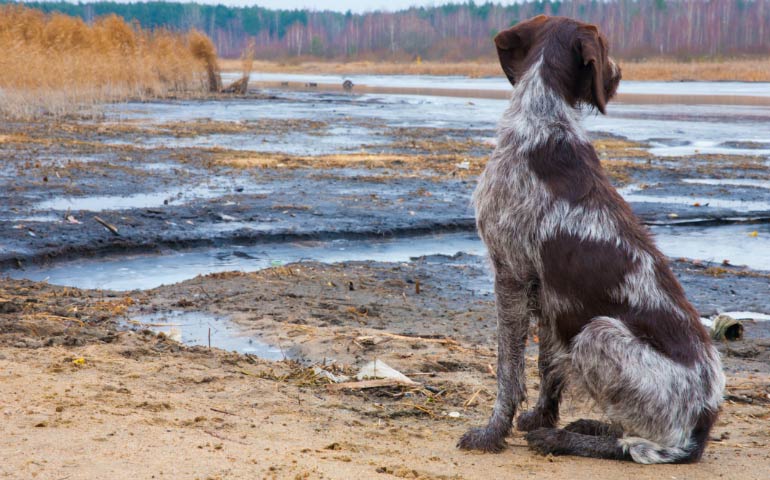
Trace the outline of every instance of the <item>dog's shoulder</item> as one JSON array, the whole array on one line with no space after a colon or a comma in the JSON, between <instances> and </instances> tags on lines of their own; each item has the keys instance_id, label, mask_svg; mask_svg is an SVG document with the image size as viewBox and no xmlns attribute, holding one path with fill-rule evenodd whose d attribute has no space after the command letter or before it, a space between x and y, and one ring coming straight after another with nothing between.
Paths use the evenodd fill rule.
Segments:
<instances>
[{"instance_id":1,"label":"dog's shoulder","mask_svg":"<svg viewBox=\"0 0 770 480\"><path fill-rule=\"evenodd\" d=\"M604 177L597 154L590 142L562 137L550 138L544 143L533 148L528 155L528 164L533 173L542 181L554 197L576 203L583 199L603 183Z\"/></svg>"}]
</instances>

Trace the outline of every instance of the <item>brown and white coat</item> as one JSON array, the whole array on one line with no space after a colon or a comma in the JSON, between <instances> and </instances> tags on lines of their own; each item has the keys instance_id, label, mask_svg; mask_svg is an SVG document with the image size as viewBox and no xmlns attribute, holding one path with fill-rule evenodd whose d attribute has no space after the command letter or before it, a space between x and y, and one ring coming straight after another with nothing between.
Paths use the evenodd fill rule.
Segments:
<instances>
[{"instance_id":1,"label":"brown and white coat","mask_svg":"<svg viewBox=\"0 0 770 480\"><path fill-rule=\"evenodd\" d=\"M634 460L640 463L685 462L699 460L721 401L725 382L719 356L668 264L629 207L609 183L593 147L579 121L578 107L586 103L604 113L606 102L615 94L621 71L607 55L606 41L595 27L565 18L538 16L501 33L495 39L503 69L514 87L511 103L500 122L497 144L474 194L478 231L488 248L494 270L498 321L498 397L488 426L467 432L459 442L460 448L498 451L503 448L517 408L525 399L524 352L529 322L534 317L540 328L540 397L534 409L519 416L517 427L527 432L528 445L539 452ZM610 425L584 419L557 430L560 397L568 379L601 407Z\"/></svg>"}]
</instances>

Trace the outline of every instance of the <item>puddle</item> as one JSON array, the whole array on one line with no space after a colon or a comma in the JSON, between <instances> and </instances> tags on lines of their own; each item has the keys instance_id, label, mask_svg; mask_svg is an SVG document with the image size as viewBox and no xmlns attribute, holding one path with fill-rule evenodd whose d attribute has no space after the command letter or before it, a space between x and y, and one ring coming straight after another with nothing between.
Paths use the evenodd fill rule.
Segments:
<instances>
[{"instance_id":1,"label":"puddle","mask_svg":"<svg viewBox=\"0 0 770 480\"><path fill-rule=\"evenodd\" d=\"M153 172L174 172L178 170L181 170L183 166L179 164L163 162L144 162L136 166L138 168Z\"/></svg>"},{"instance_id":2,"label":"puddle","mask_svg":"<svg viewBox=\"0 0 770 480\"><path fill-rule=\"evenodd\" d=\"M7 273L13 278L24 278L80 288L94 288L120 290L149 289L165 284L173 284L204 274L226 271L251 271L303 260L311 260L328 263L348 261L364 261L405 262L414 257L433 255L452 255L459 252L480 256L486 255L485 247L475 234L457 233L381 240L344 240L239 246L166 252L153 255L132 255L60 262L47 266L33 266L23 270L12 270ZM727 258L733 265L746 265L757 270L770 270L770 224L754 225L749 224L714 227L656 226L650 228L660 248L668 256L674 258L689 258L720 263Z\"/></svg>"},{"instance_id":3,"label":"puddle","mask_svg":"<svg viewBox=\"0 0 770 480\"><path fill-rule=\"evenodd\" d=\"M75 197L57 197L34 204L32 208L36 210L77 211L82 210L96 212L111 210L122 210L163 207L165 205L172 205L189 202L196 199L206 199L236 193L235 189L221 186L227 181L224 180L218 183L214 181L210 186L198 186L151 193L140 193L129 195L102 195ZM250 194L269 194L272 190L255 188L251 186L240 189Z\"/></svg>"},{"instance_id":4,"label":"puddle","mask_svg":"<svg viewBox=\"0 0 770 480\"><path fill-rule=\"evenodd\" d=\"M618 191L628 203L646 203L671 204L691 206L700 210L706 212L710 209L727 209L742 213L755 212L765 212L770 211L770 202L720 198L719 197L703 196L704 197L685 195L662 195L638 193L644 191L638 185L632 185L618 189ZM689 183L703 183L698 180ZM696 202L699 206L695 206Z\"/></svg>"},{"instance_id":5,"label":"puddle","mask_svg":"<svg viewBox=\"0 0 770 480\"><path fill-rule=\"evenodd\" d=\"M204 274L226 271L254 271L265 268L303 260L312 260L329 263L345 261L361 261L368 260L394 262L407 262L412 257L434 254L452 255L460 251L478 255L485 255L485 248L475 234L446 234L388 240L340 240L325 242L303 242L284 244L269 244L168 252L157 255L129 255L56 263L47 267L31 267L27 269L10 271L10 276L14 278L27 278L59 285L119 290L148 289L162 285L176 283Z\"/></svg>"},{"instance_id":6,"label":"puddle","mask_svg":"<svg viewBox=\"0 0 770 480\"><path fill-rule=\"evenodd\" d=\"M162 332L172 339L188 345L208 346L210 341L210 346L229 351L235 351L246 354L252 354L267 360L283 360L285 356L281 349L269 345L262 342L238 328L228 319L224 317L218 317L202 312L178 311L171 311L144 315L132 315L127 325L132 328L139 327L144 327L156 332Z\"/></svg>"},{"instance_id":7,"label":"puddle","mask_svg":"<svg viewBox=\"0 0 770 480\"><path fill-rule=\"evenodd\" d=\"M724 260L728 260L733 265L746 265L754 269L770 271L770 224L739 224L715 227L661 226L654 226L651 230L660 249L668 256L674 258L688 258L720 263ZM756 236L751 235L756 231Z\"/></svg>"},{"instance_id":8,"label":"puddle","mask_svg":"<svg viewBox=\"0 0 770 480\"><path fill-rule=\"evenodd\" d=\"M721 186L730 186L749 187L770 189L770 180L750 179L682 179L683 183L704 185Z\"/></svg>"},{"instance_id":9,"label":"puddle","mask_svg":"<svg viewBox=\"0 0 770 480\"><path fill-rule=\"evenodd\" d=\"M766 147L770 139L770 108L766 107L699 106L665 105L645 106L619 104L608 106L608 115L587 115L583 121L588 131L599 131L621 136L637 142L650 143L649 153L660 157L702 154L743 155L770 156L770 148ZM684 110L688 112L686 116L681 115Z\"/></svg>"},{"instance_id":10,"label":"puddle","mask_svg":"<svg viewBox=\"0 0 770 480\"><path fill-rule=\"evenodd\" d=\"M758 156L770 156L770 149L755 149L727 147L717 142L707 141L699 141L687 145L671 146L661 145L655 142L650 142L651 146L648 150L652 155L661 157L672 156L688 156L701 154L718 155L735 155Z\"/></svg>"},{"instance_id":11,"label":"puddle","mask_svg":"<svg viewBox=\"0 0 770 480\"><path fill-rule=\"evenodd\" d=\"M371 130L363 127L351 125L341 125L329 129L321 134L294 132L277 135L269 135L250 133L200 135L193 137L153 136L142 140L139 146L150 149L159 147L170 148L224 148L235 150L296 155L316 155L331 154L343 151L357 150L366 145L386 144L390 140L377 135ZM136 145L136 142L118 139L113 139L104 142L113 145Z\"/></svg>"},{"instance_id":12,"label":"puddle","mask_svg":"<svg viewBox=\"0 0 770 480\"><path fill-rule=\"evenodd\" d=\"M16 223L35 222L47 223L54 222L59 222L64 220L63 215L45 214L38 215L30 215L17 217L13 216L6 216L0 217L2 220L16 222Z\"/></svg>"}]
</instances>

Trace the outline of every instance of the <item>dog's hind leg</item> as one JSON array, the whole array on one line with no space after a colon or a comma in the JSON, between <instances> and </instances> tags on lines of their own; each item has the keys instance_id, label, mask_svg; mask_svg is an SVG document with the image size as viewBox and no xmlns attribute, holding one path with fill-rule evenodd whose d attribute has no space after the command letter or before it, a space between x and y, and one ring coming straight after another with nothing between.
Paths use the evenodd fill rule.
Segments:
<instances>
[{"instance_id":1,"label":"dog's hind leg","mask_svg":"<svg viewBox=\"0 0 770 480\"><path fill-rule=\"evenodd\" d=\"M599 436L589 435L568 431L564 429L542 428L528 433L524 436L530 448L544 455L550 454L557 455L572 455L595 458L623 460L628 460L632 458L615 436Z\"/></svg>"},{"instance_id":2,"label":"dog's hind leg","mask_svg":"<svg viewBox=\"0 0 770 480\"><path fill-rule=\"evenodd\" d=\"M563 362L565 356L564 349L552 328L549 321L541 316L538 320L539 326L539 353L538 362L540 381L539 397L536 405L532 410L521 413L517 420L517 429L521 431L530 431L540 428L551 428L556 426L559 416L559 405L563 389L565 385L565 378Z\"/></svg>"},{"instance_id":3,"label":"dog's hind leg","mask_svg":"<svg viewBox=\"0 0 770 480\"><path fill-rule=\"evenodd\" d=\"M637 463L675 463L696 461L702 453L711 427L714 423L724 384L718 353L709 345L704 345L703 357L691 365L676 362L634 335L621 320L607 317L596 317L572 340L571 357L575 383L590 395L610 421L621 426L625 435L621 439L610 436L591 437L602 445L620 449ZM534 449L544 452L590 456L595 453L602 458L613 458L613 449L596 450L598 443L587 442L575 432L557 433L549 431L538 431L527 437Z\"/></svg>"},{"instance_id":4,"label":"dog's hind leg","mask_svg":"<svg viewBox=\"0 0 770 480\"><path fill-rule=\"evenodd\" d=\"M501 451L505 446L505 437L510 433L513 419L517 408L526 397L526 388L524 368L525 364L525 348L530 316L529 305L529 284L512 277L502 275L498 269L495 280L495 288L498 324L498 359L497 366L498 392L492 415L486 427L471 429L463 435L458 443L458 448L494 452Z\"/></svg>"},{"instance_id":5,"label":"dog's hind leg","mask_svg":"<svg viewBox=\"0 0 770 480\"><path fill-rule=\"evenodd\" d=\"M596 420L586 419L580 419L569 424L564 427L564 430L575 433L594 436L609 436L617 438L621 438L623 435L622 429L618 425L614 425Z\"/></svg>"}]
</instances>

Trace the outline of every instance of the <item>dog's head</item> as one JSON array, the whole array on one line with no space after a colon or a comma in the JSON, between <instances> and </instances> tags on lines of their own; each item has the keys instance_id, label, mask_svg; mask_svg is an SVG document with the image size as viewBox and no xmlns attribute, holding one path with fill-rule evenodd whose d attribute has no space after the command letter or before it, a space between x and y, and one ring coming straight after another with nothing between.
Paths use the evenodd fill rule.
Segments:
<instances>
[{"instance_id":1,"label":"dog's head","mask_svg":"<svg viewBox=\"0 0 770 480\"><path fill-rule=\"evenodd\" d=\"M543 64L542 71L543 81L560 93L572 105L583 103L595 106L601 113L605 113L606 103L614 96L621 78L620 68L608 55L607 41L595 26L564 17L549 17L541 15L519 23L498 34L494 40L503 70L511 83L515 84L526 72L542 58Z\"/></svg>"}]
</instances>

